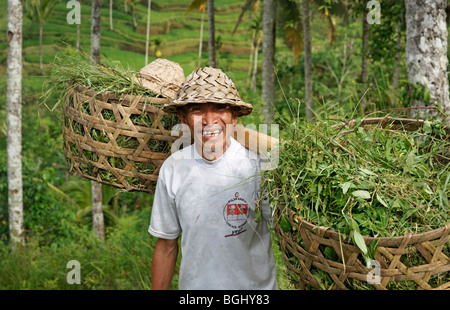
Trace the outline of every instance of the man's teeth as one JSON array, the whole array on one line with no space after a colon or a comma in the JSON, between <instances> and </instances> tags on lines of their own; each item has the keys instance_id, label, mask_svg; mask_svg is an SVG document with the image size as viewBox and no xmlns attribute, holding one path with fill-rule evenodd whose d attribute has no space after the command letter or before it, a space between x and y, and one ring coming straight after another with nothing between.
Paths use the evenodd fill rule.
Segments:
<instances>
[{"instance_id":1,"label":"man's teeth","mask_svg":"<svg viewBox=\"0 0 450 310\"><path fill-rule=\"evenodd\" d=\"M223 130L218 130L214 131L203 131L203 135L206 136L215 136L219 135L222 131Z\"/></svg>"}]
</instances>

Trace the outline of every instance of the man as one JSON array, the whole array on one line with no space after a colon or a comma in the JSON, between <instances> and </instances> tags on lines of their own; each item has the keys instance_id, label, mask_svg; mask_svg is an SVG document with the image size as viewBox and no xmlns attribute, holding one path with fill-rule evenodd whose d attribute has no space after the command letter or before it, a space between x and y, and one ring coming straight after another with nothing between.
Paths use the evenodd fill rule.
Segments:
<instances>
[{"instance_id":1,"label":"man","mask_svg":"<svg viewBox=\"0 0 450 310\"><path fill-rule=\"evenodd\" d=\"M149 233L159 238L154 251L152 266L152 289L169 289L178 255L178 240L181 235L181 249L182 255L179 279L179 289L277 289L276 272L268 224L271 218L270 208L267 200L260 199L260 158L239 144L232 136L238 117L252 112L252 106L242 101L232 81L219 69L208 67L195 70L186 78L176 99L164 107L165 112L177 113L182 123L188 127L195 143L174 153L165 161L160 170L153 204ZM261 221L254 218L260 215Z\"/></svg>"}]
</instances>

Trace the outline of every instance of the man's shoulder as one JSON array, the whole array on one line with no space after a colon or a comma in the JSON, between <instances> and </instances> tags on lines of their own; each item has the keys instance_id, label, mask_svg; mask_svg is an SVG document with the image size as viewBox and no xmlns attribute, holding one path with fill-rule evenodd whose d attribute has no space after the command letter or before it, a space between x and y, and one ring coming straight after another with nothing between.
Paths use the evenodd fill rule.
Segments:
<instances>
[{"instance_id":1,"label":"man's shoulder","mask_svg":"<svg viewBox=\"0 0 450 310\"><path fill-rule=\"evenodd\" d=\"M183 149L175 151L172 151L171 155L165 160L176 161L181 159L188 160L193 160L194 158L194 150L195 152L194 145L192 144L185 146Z\"/></svg>"},{"instance_id":2,"label":"man's shoulder","mask_svg":"<svg viewBox=\"0 0 450 310\"><path fill-rule=\"evenodd\" d=\"M234 144L234 156L233 160L249 160L249 162L259 162L260 160L260 156L256 153L252 151L245 147L237 141L236 140L232 138L234 140L232 140Z\"/></svg>"},{"instance_id":3,"label":"man's shoulder","mask_svg":"<svg viewBox=\"0 0 450 310\"><path fill-rule=\"evenodd\" d=\"M183 170L183 167L192 167L194 160L194 153L193 155L194 149L192 144L186 147L171 154L165 160L162 165L160 169L160 174L165 172L173 173L171 172L179 171Z\"/></svg>"}]
</instances>

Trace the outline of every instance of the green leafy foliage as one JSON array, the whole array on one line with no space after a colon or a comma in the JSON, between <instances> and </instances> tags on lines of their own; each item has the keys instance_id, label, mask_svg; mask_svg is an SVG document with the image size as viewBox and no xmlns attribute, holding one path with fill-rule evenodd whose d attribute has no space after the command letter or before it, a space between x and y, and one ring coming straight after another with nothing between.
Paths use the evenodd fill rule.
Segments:
<instances>
[{"instance_id":1,"label":"green leafy foliage","mask_svg":"<svg viewBox=\"0 0 450 310\"><path fill-rule=\"evenodd\" d=\"M330 227L337 231L350 236L365 256L369 257L371 252L362 239L362 235L370 235L376 237L391 237L403 235L407 233L419 233L444 226L450 220L448 199L450 195L449 176L450 165L448 155L450 143L442 135L442 123L426 123L423 130L411 132L377 126L366 128L357 124L353 129L345 126L338 128L328 121L320 121L316 123L297 124L287 128L286 140L281 143L279 166L275 169L264 173L266 186L272 196L271 201L277 205L280 200L290 209L296 211L302 218L315 224ZM284 231L289 231L290 227L282 215L280 224Z\"/></svg>"},{"instance_id":2,"label":"green leafy foliage","mask_svg":"<svg viewBox=\"0 0 450 310\"><path fill-rule=\"evenodd\" d=\"M79 227L76 232L78 238L72 242L55 243L44 245L36 243L36 239L31 239L21 251L12 252L8 244L0 243L0 260L2 264L0 276L0 288L5 289L73 289L77 290L96 289L130 290L141 289L149 289L151 285L151 261L156 240L148 234L144 233L148 224L149 210L141 210L130 216L121 218L118 224L121 228L109 230L107 241L101 241L95 237L93 231L85 226ZM80 284L69 284L66 279L71 268L67 269L67 263L72 260L80 262ZM178 275L176 271L171 289L176 289Z\"/></svg>"}]
</instances>

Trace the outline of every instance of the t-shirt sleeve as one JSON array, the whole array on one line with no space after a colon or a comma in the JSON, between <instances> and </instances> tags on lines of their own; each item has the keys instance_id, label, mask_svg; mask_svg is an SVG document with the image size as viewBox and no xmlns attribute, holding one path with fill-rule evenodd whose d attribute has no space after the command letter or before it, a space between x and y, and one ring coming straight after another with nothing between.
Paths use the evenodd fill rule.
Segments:
<instances>
[{"instance_id":1,"label":"t-shirt sleeve","mask_svg":"<svg viewBox=\"0 0 450 310\"><path fill-rule=\"evenodd\" d=\"M165 182L161 179L158 179L153 202L150 224L148 231L150 234L158 238L167 239L175 239L181 234L181 229L178 216L175 202L175 198L169 192Z\"/></svg>"}]
</instances>

